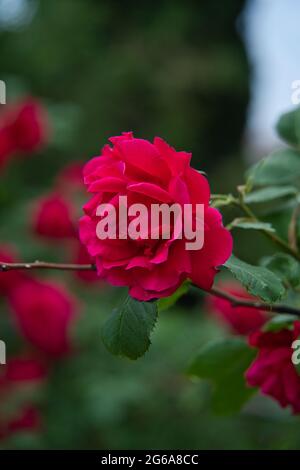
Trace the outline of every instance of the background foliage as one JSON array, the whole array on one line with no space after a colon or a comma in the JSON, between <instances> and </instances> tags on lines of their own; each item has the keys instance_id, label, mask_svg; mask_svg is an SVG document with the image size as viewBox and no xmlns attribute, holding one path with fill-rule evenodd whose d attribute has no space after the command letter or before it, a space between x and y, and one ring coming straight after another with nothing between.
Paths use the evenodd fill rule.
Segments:
<instances>
[{"instance_id":1,"label":"background foliage","mask_svg":"<svg viewBox=\"0 0 300 470\"><path fill-rule=\"evenodd\" d=\"M63 246L47 244L31 233L30 218L33 199L48 192L58 171L67 163L86 160L97 153L109 136L131 129L140 137L150 138L159 134L175 146L193 152L194 166L207 172L214 192L226 191L239 181L243 167L240 150L248 100L249 71L243 45L236 31L236 20L245 2L236 0L201 2L164 1L149 5L136 2L111 2L91 0L41 0L34 5L35 13L29 23L0 31L0 76L7 81L9 101L27 94L40 97L48 110L52 129L52 137L48 147L40 153L22 161L13 162L1 176L0 195L0 240L15 242L24 260L42 259L62 261L66 258ZM45 278L60 277L81 300L81 315L73 329L73 340L76 350L72 357L55 362L49 379L36 398L42 411L43 427L39 433L18 433L1 444L4 448L238 448L293 448L300 444L299 421L270 401L256 396L239 415L217 415L211 411L211 388L208 383L191 381L186 372L187 364L210 339L224 338L225 332L208 313L200 295L192 293L183 296L174 308L159 313L159 322L152 336L152 348L143 358L133 362L113 356L103 347L101 327L112 309L122 302L122 293L102 284L90 286L81 284L68 274L42 273ZM6 340L10 354L19 348L8 309L4 301L1 305L0 337ZM244 234L236 248L250 262L265 248L261 236ZM218 392L222 402L223 392L221 381Z\"/></svg>"}]
</instances>

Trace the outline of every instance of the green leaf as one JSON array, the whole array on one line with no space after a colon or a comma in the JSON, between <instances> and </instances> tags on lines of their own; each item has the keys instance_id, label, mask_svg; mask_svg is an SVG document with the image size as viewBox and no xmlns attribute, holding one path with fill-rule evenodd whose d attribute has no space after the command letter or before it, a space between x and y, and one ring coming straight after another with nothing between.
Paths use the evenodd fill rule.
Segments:
<instances>
[{"instance_id":1,"label":"green leaf","mask_svg":"<svg viewBox=\"0 0 300 470\"><path fill-rule=\"evenodd\" d=\"M288 143L292 145L299 146L300 140L300 108L286 113L281 116L277 122L276 129L280 137Z\"/></svg>"},{"instance_id":2,"label":"green leaf","mask_svg":"<svg viewBox=\"0 0 300 470\"><path fill-rule=\"evenodd\" d=\"M272 303L275 302L283 297L285 293L285 289L279 277L278 277L271 271L264 267L256 266L251 265L243 261L232 255L230 259L226 262L224 266L231 271L231 272L244 286L251 294L262 299L266 302Z\"/></svg>"},{"instance_id":3,"label":"green leaf","mask_svg":"<svg viewBox=\"0 0 300 470\"><path fill-rule=\"evenodd\" d=\"M250 169L248 176L254 185L260 185L258 186L284 184L294 181L298 178L300 178L300 153L292 149L284 149L272 153Z\"/></svg>"},{"instance_id":4,"label":"green leaf","mask_svg":"<svg viewBox=\"0 0 300 470\"><path fill-rule=\"evenodd\" d=\"M271 256L263 258L262 265L270 270L280 277L282 281L288 284L293 287L299 286L300 282L300 263L291 256L287 254L283 253L277 253Z\"/></svg>"},{"instance_id":5,"label":"green leaf","mask_svg":"<svg viewBox=\"0 0 300 470\"><path fill-rule=\"evenodd\" d=\"M174 294L168 297L159 299L157 303L159 312L167 310L177 303L178 299L188 292L189 288L189 283L190 282L186 281L178 288Z\"/></svg>"},{"instance_id":6,"label":"green leaf","mask_svg":"<svg viewBox=\"0 0 300 470\"><path fill-rule=\"evenodd\" d=\"M187 374L203 379L208 379L212 381L214 385L214 390L212 398L213 409L219 413L230 413L238 411L241 407L250 397L255 391L255 389L247 387L244 376L245 372L255 357L256 351L248 346L245 341L240 338L232 338L213 341L204 346L192 363Z\"/></svg>"},{"instance_id":7,"label":"green leaf","mask_svg":"<svg viewBox=\"0 0 300 470\"><path fill-rule=\"evenodd\" d=\"M263 331L266 332L275 332L279 331L283 329L292 329L294 323L296 319L297 321L297 316L289 314L281 314L275 316L266 323L263 327Z\"/></svg>"},{"instance_id":8,"label":"green leaf","mask_svg":"<svg viewBox=\"0 0 300 470\"><path fill-rule=\"evenodd\" d=\"M262 203L270 201L276 199L288 196L292 196L297 194L297 189L292 186L272 186L257 190L245 195L244 200L247 204L258 203Z\"/></svg>"},{"instance_id":9,"label":"green leaf","mask_svg":"<svg viewBox=\"0 0 300 470\"><path fill-rule=\"evenodd\" d=\"M275 230L270 223L266 223L257 221L250 218L236 218L230 223L228 227L229 229L237 227L237 228L248 229L261 230L270 232L274 232Z\"/></svg>"},{"instance_id":10,"label":"green leaf","mask_svg":"<svg viewBox=\"0 0 300 470\"><path fill-rule=\"evenodd\" d=\"M156 323L158 311L156 302L140 302L128 296L124 303L121 307L114 310L109 318L104 325L102 333L102 338L105 345L110 352L116 355L125 356L131 359L136 359L144 354L148 349L150 345L150 335Z\"/></svg>"}]
</instances>

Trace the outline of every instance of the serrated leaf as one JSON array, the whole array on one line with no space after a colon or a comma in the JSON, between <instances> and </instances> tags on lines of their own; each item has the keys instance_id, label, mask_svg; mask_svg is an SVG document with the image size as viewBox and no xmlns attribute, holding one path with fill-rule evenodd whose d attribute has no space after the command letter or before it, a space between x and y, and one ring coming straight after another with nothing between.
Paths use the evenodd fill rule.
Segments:
<instances>
[{"instance_id":1,"label":"serrated leaf","mask_svg":"<svg viewBox=\"0 0 300 470\"><path fill-rule=\"evenodd\" d=\"M296 259L289 255L284 253L277 253L271 256L263 258L262 265L270 270L276 274L284 282L288 284L293 287L299 286L300 282L300 263Z\"/></svg>"},{"instance_id":2,"label":"serrated leaf","mask_svg":"<svg viewBox=\"0 0 300 470\"><path fill-rule=\"evenodd\" d=\"M255 350L249 347L243 339L239 338L232 338L213 341L204 346L192 363L187 374L203 379L208 379L212 381L214 385L214 390L212 398L212 405L214 410L218 413L230 413L238 411L241 407L250 397L255 391L255 389L247 387L244 376L244 374L254 358L256 354Z\"/></svg>"},{"instance_id":3,"label":"serrated leaf","mask_svg":"<svg viewBox=\"0 0 300 470\"><path fill-rule=\"evenodd\" d=\"M262 299L266 302L272 303L275 302L283 297L285 293L285 289L280 278L267 268L258 266L251 265L243 261L232 255L230 259L226 262L224 266L231 271L231 272L244 286L251 294Z\"/></svg>"},{"instance_id":4,"label":"serrated leaf","mask_svg":"<svg viewBox=\"0 0 300 470\"><path fill-rule=\"evenodd\" d=\"M121 307L114 310L109 318L104 325L102 333L102 338L105 345L109 351L116 355L125 356L131 359L136 359L144 354L148 349L150 345L150 335L156 322L158 313L156 302L140 302L128 296L124 303Z\"/></svg>"},{"instance_id":5,"label":"serrated leaf","mask_svg":"<svg viewBox=\"0 0 300 470\"><path fill-rule=\"evenodd\" d=\"M247 204L268 202L273 200L288 196L292 196L297 194L297 189L292 186L271 186L257 190L245 195L244 200Z\"/></svg>"},{"instance_id":6,"label":"serrated leaf","mask_svg":"<svg viewBox=\"0 0 300 470\"><path fill-rule=\"evenodd\" d=\"M275 332L279 331L283 329L292 329L294 323L297 318L295 315L287 314L281 314L275 316L268 321L263 327L263 331L266 332Z\"/></svg>"},{"instance_id":7,"label":"serrated leaf","mask_svg":"<svg viewBox=\"0 0 300 470\"><path fill-rule=\"evenodd\" d=\"M256 221L250 218L237 218L232 221L228 227L230 229L235 227L237 228L248 229L261 230L270 232L274 232L275 230L270 223L268 223Z\"/></svg>"},{"instance_id":8,"label":"serrated leaf","mask_svg":"<svg viewBox=\"0 0 300 470\"><path fill-rule=\"evenodd\" d=\"M177 303L176 302L182 297L182 296L188 292L189 288L189 282L186 281L178 288L174 294L168 297L159 299L157 303L159 312L167 310Z\"/></svg>"},{"instance_id":9,"label":"serrated leaf","mask_svg":"<svg viewBox=\"0 0 300 470\"><path fill-rule=\"evenodd\" d=\"M248 176L254 185L257 186L285 184L300 178L300 154L298 151L291 149L284 149L272 153L250 169Z\"/></svg>"}]
</instances>

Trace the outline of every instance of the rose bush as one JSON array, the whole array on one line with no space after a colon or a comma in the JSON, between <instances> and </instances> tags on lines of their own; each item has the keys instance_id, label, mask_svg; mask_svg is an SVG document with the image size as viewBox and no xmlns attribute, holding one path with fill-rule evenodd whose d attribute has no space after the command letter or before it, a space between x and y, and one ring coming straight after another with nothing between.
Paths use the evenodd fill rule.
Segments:
<instances>
[{"instance_id":1,"label":"rose bush","mask_svg":"<svg viewBox=\"0 0 300 470\"><path fill-rule=\"evenodd\" d=\"M104 279L117 286L129 287L129 296L114 310L102 328L102 339L108 350L117 355L137 359L147 351L151 343L151 334L158 318L158 312L169 308L193 286L213 296L203 303L229 326L235 337L226 336L219 341L209 343L200 352L189 370L191 374L202 379L209 379L215 386L213 399L217 412L237 411L258 388L265 394L275 398L283 407L290 406L295 413L300 413L300 375L292 360L291 343L300 336L299 310L300 264L299 237L297 219L299 215L299 190L296 179L300 173L300 144L293 133L287 134L285 117L282 135L296 148L275 152L264 159L247 173L245 184L238 186L235 194L211 194L207 178L190 166L190 154L176 151L160 138L155 138L153 142L134 138L131 132L110 139L112 145L106 145L99 156L88 162L83 169L84 184L92 197L84 206L85 214L79 222L80 245L76 228L76 201L81 201L83 186L80 180L81 164L67 165L54 180L54 186L48 198L37 200L33 231L41 236L63 241L64 254L73 264L24 263L24 268L44 267L73 270L77 278L90 282ZM73 350L70 333L76 314L77 304L68 291L50 282L35 279L16 271L0 273L0 292L8 298L18 330L29 343L40 351L47 360L61 357ZM167 205L203 204L204 208L204 246L196 251L186 249L187 238L179 239L176 220L170 222L171 236L167 241L162 235L166 226L153 227L160 237L154 240L149 231L147 237L120 239L100 239L97 235L97 228L100 218L96 209L102 204L119 209L119 196L127 196L128 206L140 202L147 208L163 203ZM232 231L237 229L261 232L278 248L252 265L232 255ZM237 281L225 281L213 286L215 275L221 267L228 270ZM3 271L7 270L5 263L15 262L15 256L4 246L0 257ZM285 226L281 226L268 210L274 199L277 211L283 211ZM29 423L35 421L29 405L14 423ZM230 206L230 220L225 229L219 209ZM192 214L194 228L197 216L195 209ZM279 303L285 297L289 300L287 305ZM288 115L289 124L294 120ZM242 336L249 336L249 343Z\"/></svg>"},{"instance_id":2,"label":"rose bush","mask_svg":"<svg viewBox=\"0 0 300 470\"><path fill-rule=\"evenodd\" d=\"M134 138L131 132L110 139L112 146L106 145L103 149L101 155L91 160L84 168L84 181L89 193L93 195L89 202L84 206L85 215L80 221L80 238L96 265L99 277L117 286L128 286L130 295L135 298L142 301L168 296L175 292L185 279L190 278L197 286L208 290L212 285L218 267L228 259L232 251L232 239L229 231L223 227L221 214L209 205L210 191L207 179L197 171L190 167L191 153L176 151L160 138L155 138L153 143L145 140ZM118 207L118 196L128 196L128 206L135 203L152 204L201 204L205 206L205 224L204 245L202 249L188 252L185 248L185 239L178 239L175 234L175 226L172 227L172 235L169 240L137 239L100 240L96 234L96 226L100 219L96 214L98 206L103 203L110 203Z\"/></svg>"}]
</instances>

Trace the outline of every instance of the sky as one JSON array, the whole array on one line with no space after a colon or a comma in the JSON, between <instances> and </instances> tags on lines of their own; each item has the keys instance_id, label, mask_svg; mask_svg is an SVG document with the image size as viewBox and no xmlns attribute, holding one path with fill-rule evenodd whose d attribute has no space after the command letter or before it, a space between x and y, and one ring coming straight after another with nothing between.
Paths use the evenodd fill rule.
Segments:
<instances>
[{"instance_id":1,"label":"sky","mask_svg":"<svg viewBox=\"0 0 300 470\"><path fill-rule=\"evenodd\" d=\"M251 85L251 101L249 109L248 134L253 140L253 146L262 147L278 144L274 127L280 114L296 107L292 102L292 82L300 79L300 0L249 0L244 15L244 23L245 27L244 36L248 53L249 59L253 67Z\"/></svg>"}]
</instances>

